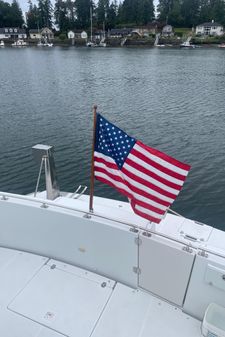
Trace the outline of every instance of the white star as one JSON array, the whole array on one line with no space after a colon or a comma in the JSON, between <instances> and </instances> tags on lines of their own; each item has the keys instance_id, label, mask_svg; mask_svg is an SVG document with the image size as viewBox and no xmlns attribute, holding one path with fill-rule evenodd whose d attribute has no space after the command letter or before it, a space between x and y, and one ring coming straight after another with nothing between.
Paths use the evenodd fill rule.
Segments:
<instances>
[{"instance_id":1,"label":"white star","mask_svg":"<svg viewBox=\"0 0 225 337\"><path fill-rule=\"evenodd\" d=\"M130 148L130 145L127 146Z\"/></svg>"},{"instance_id":2,"label":"white star","mask_svg":"<svg viewBox=\"0 0 225 337\"><path fill-rule=\"evenodd\" d=\"M127 138L127 135L125 135L125 138Z\"/></svg>"}]
</instances>

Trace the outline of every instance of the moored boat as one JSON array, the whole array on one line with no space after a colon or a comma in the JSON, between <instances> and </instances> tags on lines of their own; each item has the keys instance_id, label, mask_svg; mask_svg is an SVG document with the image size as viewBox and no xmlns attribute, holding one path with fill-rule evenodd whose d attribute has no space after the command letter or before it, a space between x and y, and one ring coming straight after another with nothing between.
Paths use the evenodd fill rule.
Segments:
<instances>
[{"instance_id":1,"label":"moored boat","mask_svg":"<svg viewBox=\"0 0 225 337\"><path fill-rule=\"evenodd\" d=\"M191 48L189 49L194 48L196 47L196 46L192 44L188 41L183 42L181 45L180 43L180 48Z\"/></svg>"},{"instance_id":2,"label":"moored boat","mask_svg":"<svg viewBox=\"0 0 225 337\"><path fill-rule=\"evenodd\" d=\"M4 47L5 45L4 41L2 39L0 42L0 47Z\"/></svg>"},{"instance_id":3,"label":"moored boat","mask_svg":"<svg viewBox=\"0 0 225 337\"><path fill-rule=\"evenodd\" d=\"M24 47L28 45L28 43L21 39L18 39L18 40L13 43L12 42L12 47Z\"/></svg>"}]
</instances>

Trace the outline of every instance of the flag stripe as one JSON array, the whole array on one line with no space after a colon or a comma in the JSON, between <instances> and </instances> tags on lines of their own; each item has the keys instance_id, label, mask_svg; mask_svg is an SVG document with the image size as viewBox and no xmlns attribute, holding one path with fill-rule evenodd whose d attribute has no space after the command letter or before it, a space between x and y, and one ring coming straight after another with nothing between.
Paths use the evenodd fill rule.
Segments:
<instances>
[{"instance_id":1,"label":"flag stripe","mask_svg":"<svg viewBox=\"0 0 225 337\"><path fill-rule=\"evenodd\" d=\"M148 220L158 224L163 219L161 218L157 218L152 216L152 214L151 214L145 209L137 205L132 206L133 209L136 214Z\"/></svg>"},{"instance_id":2,"label":"flag stripe","mask_svg":"<svg viewBox=\"0 0 225 337\"><path fill-rule=\"evenodd\" d=\"M121 188L123 183L123 190L125 190L134 198L138 200L139 200L147 205L147 204L152 207L157 208L158 212L161 213L161 211L165 211L171 203L162 204L162 200L160 200L152 195L140 189L136 188L133 184L129 184L129 182L128 181L125 185L123 179L122 179L118 176L108 172L108 170L103 168L96 167L95 174L96 177L101 177L107 180L107 176L109 180L110 181L114 181L114 186L119 186L117 187Z\"/></svg>"},{"instance_id":3,"label":"flag stripe","mask_svg":"<svg viewBox=\"0 0 225 337\"><path fill-rule=\"evenodd\" d=\"M166 209L174 200L174 198L170 198L147 187L143 184L131 178L123 171L110 169L105 164L95 162L95 171L97 172L101 172L107 175L107 174L112 178L119 182L124 183L135 193L139 194L147 198L151 199L155 202L163 206L166 206Z\"/></svg>"},{"instance_id":4,"label":"flag stripe","mask_svg":"<svg viewBox=\"0 0 225 337\"><path fill-rule=\"evenodd\" d=\"M133 148L131 152L131 154L135 155L135 156L143 161L159 170L164 173L179 180L185 181L184 180L186 179L185 175L182 175L163 166L152 160L151 158L147 157L143 154L136 150L136 148Z\"/></svg>"},{"instance_id":5,"label":"flag stripe","mask_svg":"<svg viewBox=\"0 0 225 337\"><path fill-rule=\"evenodd\" d=\"M156 195L160 198L162 198L167 201L171 202L176 198L176 194L173 194L147 181L136 175L132 172L128 171L127 169L123 167L121 171L122 171L124 175L129 178L143 186L146 191L150 189L153 193L153 191L158 194Z\"/></svg>"},{"instance_id":6,"label":"flag stripe","mask_svg":"<svg viewBox=\"0 0 225 337\"><path fill-rule=\"evenodd\" d=\"M157 169L151 165L150 165L138 157L134 155L132 151L131 152L127 158L126 161L126 163L131 165L138 169L147 174L152 174L159 179L162 179L162 183L164 180L167 185L171 184L171 187L175 188L175 186L179 186L182 187L184 181L182 180L177 179Z\"/></svg>"},{"instance_id":7,"label":"flag stripe","mask_svg":"<svg viewBox=\"0 0 225 337\"><path fill-rule=\"evenodd\" d=\"M98 164L96 163L101 163L112 169L118 170L118 168L116 164L114 163L116 162L112 163L111 161L108 161L108 157L109 159L111 158L106 156L105 155L106 159L103 158L104 155L98 156L97 157L95 152L94 156L94 160L97 166Z\"/></svg>"},{"instance_id":8,"label":"flag stripe","mask_svg":"<svg viewBox=\"0 0 225 337\"><path fill-rule=\"evenodd\" d=\"M130 162L129 159L127 159L123 166L123 169L127 169L129 171L133 173L137 176L143 179L147 182L151 183L156 186L163 189L164 190L176 195L178 194L181 188L181 186L173 185L175 184L168 182L167 184L166 181L159 177L158 176L158 180L156 175L148 171L141 166L137 164Z\"/></svg>"},{"instance_id":9,"label":"flag stripe","mask_svg":"<svg viewBox=\"0 0 225 337\"><path fill-rule=\"evenodd\" d=\"M163 166L167 167L173 171L178 172L179 174L187 176L189 169L190 171L190 166L179 161L157 150L146 145L139 141L137 141L135 145L135 148L146 156L151 158L158 163Z\"/></svg>"},{"instance_id":10,"label":"flag stripe","mask_svg":"<svg viewBox=\"0 0 225 337\"><path fill-rule=\"evenodd\" d=\"M139 207L143 207L143 206L148 210L148 213L153 215L156 218L162 218L162 217L165 212L165 211L159 213L158 211L156 212L155 213L154 208L149 205L145 205L147 206L146 208L144 205L146 204L135 199L134 198L127 190L126 187L126 185L123 186L123 184L118 182L117 183L107 175L102 174L99 176L100 175L96 175L96 179L97 179L117 189L123 194L132 199L132 201L136 204L138 203L142 205L142 206Z\"/></svg>"}]
</instances>

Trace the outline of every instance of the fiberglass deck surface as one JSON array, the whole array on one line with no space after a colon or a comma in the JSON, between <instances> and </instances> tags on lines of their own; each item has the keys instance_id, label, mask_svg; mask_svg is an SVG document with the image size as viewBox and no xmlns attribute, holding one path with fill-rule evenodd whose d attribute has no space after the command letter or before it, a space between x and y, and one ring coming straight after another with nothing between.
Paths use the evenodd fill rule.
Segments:
<instances>
[{"instance_id":1,"label":"fiberglass deck surface","mask_svg":"<svg viewBox=\"0 0 225 337\"><path fill-rule=\"evenodd\" d=\"M76 267L40 256L4 248L0 248L0 336L9 337L60 337L64 336L89 337L165 337L196 337L201 336L201 322L185 314L179 309L141 290L136 290L109 279Z\"/></svg>"}]
</instances>

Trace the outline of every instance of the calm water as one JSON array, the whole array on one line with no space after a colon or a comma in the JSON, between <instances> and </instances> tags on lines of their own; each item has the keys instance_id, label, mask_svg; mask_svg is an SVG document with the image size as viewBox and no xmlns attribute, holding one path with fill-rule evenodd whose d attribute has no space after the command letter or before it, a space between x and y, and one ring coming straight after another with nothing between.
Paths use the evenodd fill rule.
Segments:
<instances>
[{"instance_id":1,"label":"calm water","mask_svg":"<svg viewBox=\"0 0 225 337\"><path fill-rule=\"evenodd\" d=\"M47 50L32 48L19 49L7 48L0 50L0 190L19 193L28 193L34 191L38 170L32 158L31 147L37 143L45 143L55 146L55 157L60 186L61 190L73 191L80 184L89 185L92 129L92 118L91 107L95 103L104 115L131 135L156 148L192 165L192 169L182 191L172 208L186 216L225 230L225 50L215 49L178 50L168 49L77 49L73 48L63 49L57 47ZM96 182L96 195L121 198L115 190Z\"/></svg>"}]
</instances>

